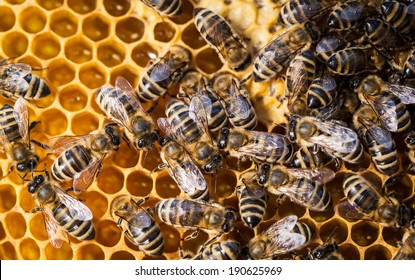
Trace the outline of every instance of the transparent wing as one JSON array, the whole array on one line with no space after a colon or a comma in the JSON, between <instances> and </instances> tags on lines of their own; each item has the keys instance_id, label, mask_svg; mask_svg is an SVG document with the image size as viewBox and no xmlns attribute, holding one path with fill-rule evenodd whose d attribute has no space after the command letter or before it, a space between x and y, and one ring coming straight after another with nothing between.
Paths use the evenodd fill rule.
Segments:
<instances>
[{"instance_id":1,"label":"transparent wing","mask_svg":"<svg viewBox=\"0 0 415 280\"><path fill-rule=\"evenodd\" d=\"M398 129L398 120L396 104L392 99L388 99L383 102L384 103L374 102L372 101L371 103L373 107L375 112L383 126L388 130L392 132L396 132Z\"/></svg>"},{"instance_id":2,"label":"transparent wing","mask_svg":"<svg viewBox=\"0 0 415 280\"><path fill-rule=\"evenodd\" d=\"M234 115L241 119L245 119L249 117L251 109L251 105L252 106L250 102L245 96L240 93L240 88L238 84L236 84L236 81L232 80L232 84L230 88L229 94L229 98L228 109L229 113Z\"/></svg>"},{"instance_id":3,"label":"transparent wing","mask_svg":"<svg viewBox=\"0 0 415 280\"><path fill-rule=\"evenodd\" d=\"M278 191L286 195L290 198L295 201L299 204L308 207L308 201L309 203L311 197L315 190L315 185L311 184L308 180L305 184L300 187L298 185L298 181L293 184L289 186L282 186L277 188Z\"/></svg>"},{"instance_id":4,"label":"transparent wing","mask_svg":"<svg viewBox=\"0 0 415 280\"><path fill-rule=\"evenodd\" d=\"M411 104L415 103L415 89L413 88L401 85L386 83L383 84L388 88L389 91L395 95L405 104Z\"/></svg>"},{"instance_id":5,"label":"transparent wing","mask_svg":"<svg viewBox=\"0 0 415 280\"><path fill-rule=\"evenodd\" d=\"M104 156L100 157L102 158L97 158L90 162L88 166L83 170L82 171L75 174L73 184L74 193L77 194L84 192L92 183L98 170L100 167Z\"/></svg>"},{"instance_id":6,"label":"transparent wing","mask_svg":"<svg viewBox=\"0 0 415 280\"><path fill-rule=\"evenodd\" d=\"M202 95L198 95L198 96L193 97L189 106L189 115L195 122L203 138L213 144L213 141L210 135L209 129L208 126L208 116L210 116L209 111L209 107L211 111L211 100L206 96ZM210 107L205 105L206 103L209 104L210 102Z\"/></svg>"},{"instance_id":7,"label":"transparent wing","mask_svg":"<svg viewBox=\"0 0 415 280\"><path fill-rule=\"evenodd\" d=\"M284 135L275 133L264 132L258 131L248 131L254 141L250 141L248 144L241 147L237 151L245 153L255 156L260 156L266 154L266 155L275 153L275 156L278 157L284 156L283 153L288 152L286 148L287 142ZM262 145L258 145L257 141L254 139L263 139Z\"/></svg>"},{"instance_id":8,"label":"transparent wing","mask_svg":"<svg viewBox=\"0 0 415 280\"><path fill-rule=\"evenodd\" d=\"M12 64L7 64L0 67L0 73L3 73L4 78L0 79L0 88L6 91L12 91L12 92L16 91L23 92L28 90L29 86L28 82L23 79L26 75L30 73L31 69L30 65L25 64L21 63L14 63Z\"/></svg>"},{"instance_id":9,"label":"transparent wing","mask_svg":"<svg viewBox=\"0 0 415 280\"><path fill-rule=\"evenodd\" d=\"M329 91L330 91L334 90L337 86L336 80L331 76L329 75L325 75L321 77L323 85L322 86L324 90Z\"/></svg>"},{"instance_id":10,"label":"transparent wing","mask_svg":"<svg viewBox=\"0 0 415 280\"><path fill-rule=\"evenodd\" d=\"M152 218L147 212L142 209L140 209L134 213L132 218L129 219L128 222L129 223L139 228L145 228L149 227L152 223Z\"/></svg>"},{"instance_id":11,"label":"transparent wing","mask_svg":"<svg viewBox=\"0 0 415 280\"><path fill-rule=\"evenodd\" d=\"M290 102L295 99L298 95L304 92L305 85L309 82L307 72L307 67L302 59L293 59L287 71L291 71L287 75L286 85L287 89L287 96L289 96L289 98Z\"/></svg>"},{"instance_id":12,"label":"transparent wing","mask_svg":"<svg viewBox=\"0 0 415 280\"><path fill-rule=\"evenodd\" d=\"M258 184L251 182L253 183L249 183L245 182L244 183L247 188L247 191L253 196L259 198L263 198L265 195L265 191L263 187L258 185Z\"/></svg>"},{"instance_id":13,"label":"transparent wing","mask_svg":"<svg viewBox=\"0 0 415 280\"><path fill-rule=\"evenodd\" d=\"M189 103L189 115L196 123L199 119L199 116L196 114L197 110L204 110L207 118L211 115L212 109L212 102L211 100L206 93L202 94L199 94L197 97L198 100L194 100L198 102ZM194 96L192 99L193 100Z\"/></svg>"},{"instance_id":14,"label":"transparent wing","mask_svg":"<svg viewBox=\"0 0 415 280\"><path fill-rule=\"evenodd\" d=\"M354 204L352 204L347 200L343 202L342 202L337 205L337 209L340 216L344 218L354 220L358 220L367 219L364 214L360 212L358 207Z\"/></svg>"},{"instance_id":15,"label":"transparent wing","mask_svg":"<svg viewBox=\"0 0 415 280\"><path fill-rule=\"evenodd\" d=\"M391 134L388 130L383 129L383 128L378 126L372 121L368 119L360 118L359 119L359 120L364 126L367 130L367 131L378 144L382 144L383 147L387 149L391 149L394 145L394 141Z\"/></svg>"},{"instance_id":16,"label":"transparent wing","mask_svg":"<svg viewBox=\"0 0 415 280\"><path fill-rule=\"evenodd\" d=\"M42 208L42 214L44 219L46 231L50 242L55 248L61 248L62 245L64 240L66 240L66 234L62 228L55 219L51 210L47 208Z\"/></svg>"},{"instance_id":17,"label":"transparent wing","mask_svg":"<svg viewBox=\"0 0 415 280\"><path fill-rule=\"evenodd\" d=\"M21 135L23 142L29 144L30 139L29 136L29 121L28 108L25 100L21 97L19 97L15 104L13 112L13 115L18 125L19 129L19 134Z\"/></svg>"},{"instance_id":18,"label":"transparent wing","mask_svg":"<svg viewBox=\"0 0 415 280\"><path fill-rule=\"evenodd\" d=\"M130 103L134 109L135 110L145 115L149 114L147 112L142 106L137 94L129 82L124 77L120 76L116 78L115 84L116 88L122 91L131 102Z\"/></svg>"},{"instance_id":19,"label":"transparent wing","mask_svg":"<svg viewBox=\"0 0 415 280\"><path fill-rule=\"evenodd\" d=\"M150 79L154 81L155 82L159 82L163 81L167 79L171 76L173 72L170 66L171 65L169 65L165 63L159 62L157 63L152 65L151 71L149 74Z\"/></svg>"},{"instance_id":20,"label":"transparent wing","mask_svg":"<svg viewBox=\"0 0 415 280\"><path fill-rule=\"evenodd\" d=\"M158 126L163 133L170 138L179 143L183 143L184 141L186 144L185 138L182 133L181 130L174 126L172 126L169 122L167 118L158 118L157 122Z\"/></svg>"},{"instance_id":21,"label":"transparent wing","mask_svg":"<svg viewBox=\"0 0 415 280\"><path fill-rule=\"evenodd\" d=\"M91 220L93 218L93 214L87 206L58 187L55 187L56 192L59 197L60 198L62 203L67 207L72 218L83 221Z\"/></svg>"},{"instance_id":22,"label":"transparent wing","mask_svg":"<svg viewBox=\"0 0 415 280\"><path fill-rule=\"evenodd\" d=\"M343 20L350 21L356 21L360 19L364 16L365 12L364 13L365 6L360 3L357 3L353 5L347 5L342 11L340 15L340 16Z\"/></svg>"},{"instance_id":23,"label":"transparent wing","mask_svg":"<svg viewBox=\"0 0 415 280\"><path fill-rule=\"evenodd\" d=\"M412 3L407 6L407 13L413 15L415 15L415 2Z\"/></svg>"},{"instance_id":24,"label":"transparent wing","mask_svg":"<svg viewBox=\"0 0 415 280\"><path fill-rule=\"evenodd\" d=\"M316 53L320 54L335 50L342 44L342 40L338 37L334 36L326 36L319 41L316 46Z\"/></svg>"},{"instance_id":25,"label":"transparent wing","mask_svg":"<svg viewBox=\"0 0 415 280\"><path fill-rule=\"evenodd\" d=\"M88 141L88 139L95 135L93 134L86 134L88 135L70 136L61 136L53 137L45 141L44 145L46 148L54 153L61 153L67 150L73 146L77 144L83 144Z\"/></svg>"},{"instance_id":26,"label":"transparent wing","mask_svg":"<svg viewBox=\"0 0 415 280\"><path fill-rule=\"evenodd\" d=\"M322 167L324 168L287 168L287 172L297 178L304 178L308 180L310 180L318 184L324 184L332 180L335 176L335 172L330 169L326 168Z\"/></svg>"}]
</instances>

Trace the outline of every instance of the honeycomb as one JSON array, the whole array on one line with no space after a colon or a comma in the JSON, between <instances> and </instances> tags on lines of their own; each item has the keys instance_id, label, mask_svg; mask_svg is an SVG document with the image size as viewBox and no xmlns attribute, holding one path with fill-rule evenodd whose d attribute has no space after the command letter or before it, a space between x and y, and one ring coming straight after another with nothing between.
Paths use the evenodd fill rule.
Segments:
<instances>
[{"instance_id":1,"label":"honeycomb","mask_svg":"<svg viewBox=\"0 0 415 280\"><path fill-rule=\"evenodd\" d=\"M165 53L172 44L183 45L191 50L194 60L193 66L211 78L217 71L227 70L216 54L201 37L193 24L192 15L194 7L206 7L224 16L241 36L249 39L249 45L253 52L257 51L276 35L269 32L269 26L276 20L277 12L270 0L255 1L245 0L208 0L196 1L182 0L185 12L177 18L162 17L139 1L121 0L1 0L0 5L0 58L18 57L14 61L26 63L40 70L35 72L47 81L52 91L52 95L33 104L29 104L31 121L41 121L32 131L31 137L41 142L52 136L86 134L102 126L107 121L94 100L93 95L97 88L105 84L113 84L117 76L124 76L135 88L149 60ZM48 241L41 213L29 213L36 205L15 171L3 178L0 184L0 259L149 259L140 250L126 239L117 227L116 222L110 211L112 203L116 198L125 195L136 197L151 196L145 205L152 207L161 199L184 195L165 170L155 173L150 173L160 162L158 151L154 150L145 155L127 147L124 142L119 150L105 159L100 174L88 190L78 197L92 210L96 232L95 240L81 242L72 238L59 249L54 248ZM391 259L398 249L398 243L402 238L404 231L382 227L371 221L349 221L344 219L333 209L326 212L312 212L286 199L277 206L276 197L270 196L265 219L254 231L238 221L236 233L231 233L230 237L237 238L244 246L256 234L265 230L278 218L293 214L317 229L317 234L308 247L313 248L325 241L334 232L334 236L345 259ZM283 81L279 79L272 84L247 82L247 86L259 117L258 130L281 132L279 124L283 122L285 110L278 97L282 92ZM217 176L217 190L213 192L214 178L207 176L212 199L225 205L238 206L235 191L241 172L252 167L250 163L242 163L239 171L221 170ZM376 172L372 162L368 161L358 166L343 164L333 181L326 184L335 205L345 198L341 186L345 173L350 170L361 173ZM160 224L165 240L165 252L161 259L178 259L180 238L189 235L188 231ZM396 191L399 199L410 199L413 194L413 178L407 174ZM184 250L196 251L210 237L202 231L196 239L186 241L181 245ZM0 154L1 161L0 178L7 174L10 165L5 154ZM165 98L158 102L156 109L152 114L155 119L164 114ZM46 156L46 151L36 149L43 160L39 165L50 167L53 158ZM177 85L169 89L169 95L177 95ZM249 74L250 68L236 75L241 78ZM236 161L228 159L229 166L236 170ZM387 179L382 175L375 175L379 183ZM0 97L0 105L11 102ZM303 249L297 255L307 255L307 249ZM71 184L63 183L62 188L67 189Z\"/></svg>"}]
</instances>

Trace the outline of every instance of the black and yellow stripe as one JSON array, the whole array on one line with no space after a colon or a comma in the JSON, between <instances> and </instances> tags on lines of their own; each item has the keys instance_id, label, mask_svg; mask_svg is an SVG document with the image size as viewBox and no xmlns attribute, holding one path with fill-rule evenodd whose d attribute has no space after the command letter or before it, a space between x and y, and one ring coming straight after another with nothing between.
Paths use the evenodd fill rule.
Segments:
<instances>
[{"instance_id":1,"label":"black and yellow stripe","mask_svg":"<svg viewBox=\"0 0 415 280\"><path fill-rule=\"evenodd\" d=\"M247 186L243 185L236 186L236 192L238 197L239 211L241 218L245 224L252 228L256 227L259 223L263 220L266 208L266 201L265 194L261 197L255 195L250 192Z\"/></svg>"},{"instance_id":2,"label":"black and yellow stripe","mask_svg":"<svg viewBox=\"0 0 415 280\"><path fill-rule=\"evenodd\" d=\"M73 179L76 174L87 168L92 159L91 151L85 147L81 145L75 145L61 154L53 163L52 168L52 174L54 178L60 181L65 181Z\"/></svg>"}]
</instances>

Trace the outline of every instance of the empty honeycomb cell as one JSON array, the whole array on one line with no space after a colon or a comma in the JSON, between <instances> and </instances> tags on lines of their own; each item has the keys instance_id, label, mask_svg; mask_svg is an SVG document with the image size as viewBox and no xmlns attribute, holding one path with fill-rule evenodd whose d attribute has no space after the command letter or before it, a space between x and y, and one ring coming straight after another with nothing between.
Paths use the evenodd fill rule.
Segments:
<instances>
[{"instance_id":1,"label":"empty honeycomb cell","mask_svg":"<svg viewBox=\"0 0 415 280\"><path fill-rule=\"evenodd\" d=\"M366 221L362 221L352 226L351 233L352 240L358 245L363 247L371 245L373 242L377 240L379 233L379 226L376 224L372 222Z\"/></svg>"},{"instance_id":2,"label":"empty honeycomb cell","mask_svg":"<svg viewBox=\"0 0 415 280\"><path fill-rule=\"evenodd\" d=\"M37 206L32 196L27 190L27 188L23 188L20 190L19 197L19 204L20 206L24 211L29 212L33 209L37 207ZM0 186L0 190L2 187L4 186Z\"/></svg>"},{"instance_id":3,"label":"empty honeycomb cell","mask_svg":"<svg viewBox=\"0 0 415 280\"><path fill-rule=\"evenodd\" d=\"M173 38L176 33L176 29L170 23L166 22L160 22L156 24L153 31L155 40L162 42L170 42Z\"/></svg>"},{"instance_id":4,"label":"empty honeycomb cell","mask_svg":"<svg viewBox=\"0 0 415 280\"><path fill-rule=\"evenodd\" d=\"M129 0L104 0L103 3L106 10L109 14L115 17L117 17L121 16L125 14L129 11L131 5Z\"/></svg>"},{"instance_id":5,"label":"empty honeycomb cell","mask_svg":"<svg viewBox=\"0 0 415 280\"><path fill-rule=\"evenodd\" d=\"M317 222L322 222L331 219L334 215L334 209L331 207L325 211L313 211L309 210L309 214L311 218Z\"/></svg>"},{"instance_id":6,"label":"empty honeycomb cell","mask_svg":"<svg viewBox=\"0 0 415 280\"><path fill-rule=\"evenodd\" d=\"M119 241L121 237L121 232L118 227L116 223L116 222L109 220L102 220L96 223L95 222L95 227L96 231L95 240L99 243L104 246L111 247L117 244Z\"/></svg>"},{"instance_id":7,"label":"empty honeycomb cell","mask_svg":"<svg viewBox=\"0 0 415 280\"><path fill-rule=\"evenodd\" d=\"M137 18L135 17L129 17L117 22L115 32L116 30L116 34L123 42L128 43L132 43L137 41L141 39L144 34L145 30L145 26L143 22Z\"/></svg>"},{"instance_id":8,"label":"empty honeycomb cell","mask_svg":"<svg viewBox=\"0 0 415 280\"><path fill-rule=\"evenodd\" d=\"M167 174L165 174L165 175L161 177L156 179L156 191L159 196L163 198L169 198L176 197L180 194L181 190L178 187L175 181Z\"/></svg>"},{"instance_id":9,"label":"empty honeycomb cell","mask_svg":"<svg viewBox=\"0 0 415 280\"><path fill-rule=\"evenodd\" d=\"M233 194L235 190L237 183L237 179L234 172L233 172L223 169L218 172L217 177L217 183L215 195L217 197L221 197L225 198ZM215 179L212 180L212 185L216 184L215 183Z\"/></svg>"},{"instance_id":10,"label":"empty honeycomb cell","mask_svg":"<svg viewBox=\"0 0 415 280\"><path fill-rule=\"evenodd\" d=\"M48 239L48 236L45 228L45 224L42 213L38 212L31 217L29 224L29 229L34 238L41 241L44 241Z\"/></svg>"},{"instance_id":11,"label":"empty honeycomb cell","mask_svg":"<svg viewBox=\"0 0 415 280\"><path fill-rule=\"evenodd\" d=\"M77 256L78 259L87 260L103 260L105 256L103 249L99 246L94 244L85 244L87 245L83 245L78 249Z\"/></svg>"},{"instance_id":12,"label":"empty honeycomb cell","mask_svg":"<svg viewBox=\"0 0 415 280\"><path fill-rule=\"evenodd\" d=\"M0 18L0 32L4 32L9 30L14 26L16 19L16 17L12 9L6 6L0 6L0 14L2 15Z\"/></svg>"},{"instance_id":13,"label":"empty honeycomb cell","mask_svg":"<svg viewBox=\"0 0 415 280\"><path fill-rule=\"evenodd\" d=\"M385 192L395 195L398 200L402 201L410 197L413 193L413 183L409 175L405 175L400 181L387 187L387 189L385 189Z\"/></svg>"},{"instance_id":14,"label":"empty honeycomb cell","mask_svg":"<svg viewBox=\"0 0 415 280\"><path fill-rule=\"evenodd\" d=\"M97 54L98 58L102 63L108 67L113 67L120 64L124 60L125 56L125 49L123 45L114 40L112 40L101 44L98 48L97 50Z\"/></svg>"},{"instance_id":15,"label":"empty honeycomb cell","mask_svg":"<svg viewBox=\"0 0 415 280\"><path fill-rule=\"evenodd\" d=\"M6 0L8 3L17 5L20 4L24 3L26 0Z\"/></svg>"},{"instance_id":16,"label":"empty honeycomb cell","mask_svg":"<svg viewBox=\"0 0 415 280\"><path fill-rule=\"evenodd\" d=\"M210 48L207 48L197 54L196 59L196 65L204 72L208 74L212 74L218 71L222 68L223 64L214 50Z\"/></svg>"},{"instance_id":17,"label":"empty honeycomb cell","mask_svg":"<svg viewBox=\"0 0 415 280\"><path fill-rule=\"evenodd\" d=\"M142 171L136 171L131 173L130 173L127 178L126 184L126 188L129 193L134 196L143 197L144 197L150 194L153 187L153 181L151 177L146 174Z\"/></svg>"},{"instance_id":18,"label":"empty honeycomb cell","mask_svg":"<svg viewBox=\"0 0 415 280\"><path fill-rule=\"evenodd\" d=\"M42 7L47 10L51 10L56 9L62 6L64 1L65 0L37 0L37 3Z\"/></svg>"},{"instance_id":19,"label":"empty honeycomb cell","mask_svg":"<svg viewBox=\"0 0 415 280\"><path fill-rule=\"evenodd\" d=\"M2 240L6 237L6 233L4 227L3 228L3 224L4 223L0 222L0 240Z\"/></svg>"},{"instance_id":20,"label":"empty honeycomb cell","mask_svg":"<svg viewBox=\"0 0 415 280\"><path fill-rule=\"evenodd\" d=\"M108 199L102 194L96 191L90 191L83 193L80 197L85 205L90 209L93 214L93 216L95 220L99 220L106 212L108 208Z\"/></svg>"},{"instance_id":21,"label":"empty honeycomb cell","mask_svg":"<svg viewBox=\"0 0 415 280\"><path fill-rule=\"evenodd\" d=\"M84 19L84 20L82 24L82 28L83 34L87 36L89 38L94 41L99 41L103 39L108 37L110 24L107 19L103 17L99 14L93 14Z\"/></svg>"},{"instance_id":22,"label":"empty honeycomb cell","mask_svg":"<svg viewBox=\"0 0 415 280\"><path fill-rule=\"evenodd\" d=\"M295 216L301 217L305 214L306 210L305 208L291 201L286 197L285 197L282 202L278 208L278 212L281 217L284 217L290 215L297 215Z\"/></svg>"},{"instance_id":23,"label":"empty honeycomb cell","mask_svg":"<svg viewBox=\"0 0 415 280\"><path fill-rule=\"evenodd\" d=\"M60 103L63 108L69 111L79 111L83 109L84 109L87 104L88 100L88 97L86 93L80 86L76 85L70 85L66 87L59 91L59 101Z\"/></svg>"},{"instance_id":24,"label":"empty honeycomb cell","mask_svg":"<svg viewBox=\"0 0 415 280\"><path fill-rule=\"evenodd\" d=\"M97 117L90 113L82 113L75 115L72 119L71 124L71 128L72 132L76 135L85 135L97 129L99 125L99 121Z\"/></svg>"},{"instance_id":25,"label":"empty honeycomb cell","mask_svg":"<svg viewBox=\"0 0 415 280\"><path fill-rule=\"evenodd\" d=\"M345 196L342 185L343 185L344 177L345 177L345 173L341 172L337 172L339 173L336 173L335 178L329 182L325 185L326 188L329 192L332 198L333 205L337 205L339 201L341 201Z\"/></svg>"},{"instance_id":26,"label":"empty honeycomb cell","mask_svg":"<svg viewBox=\"0 0 415 280\"><path fill-rule=\"evenodd\" d=\"M381 245L374 245L367 249L364 254L364 259L367 260L387 260L391 259L391 252L385 247Z\"/></svg>"},{"instance_id":27,"label":"empty honeycomb cell","mask_svg":"<svg viewBox=\"0 0 415 280\"><path fill-rule=\"evenodd\" d=\"M41 63L40 62L36 57L32 56L28 55L30 56L25 56L18 59L18 62L27 64L31 66L33 72L39 76L43 76L40 74L42 74L41 70L47 70L43 68Z\"/></svg>"},{"instance_id":28,"label":"empty honeycomb cell","mask_svg":"<svg viewBox=\"0 0 415 280\"><path fill-rule=\"evenodd\" d=\"M40 9L36 7L30 6L23 10L19 15L19 21L20 25L23 29L24 30L29 33L37 33L43 30L46 24L47 19L45 13Z\"/></svg>"},{"instance_id":29,"label":"empty honeycomb cell","mask_svg":"<svg viewBox=\"0 0 415 280\"><path fill-rule=\"evenodd\" d=\"M52 136L58 135L64 133L67 129L68 124L67 117L60 111L56 109L52 109L45 111L40 117L40 124L41 130L48 134Z\"/></svg>"},{"instance_id":30,"label":"empty honeycomb cell","mask_svg":"<svg viewBox=\"0 0 415 280\"><path fill-rule=\"evenodd\" d=\"M16 260L17 258L17 254L16 250L14 246L11 242L8 241L0 245L0 259L3 260Z\"/></svg>"},{"instance_id":31,"label":"empty honeycomb cell","mask_svg":"<svg viewBox=\"0 0 415 280\"><path fill-rule=\"evenodd\" d=\"M122 172L117 168L113 167L104 167L99 174L97 178L97 184L99 188L103 191L108 194L113 194L118 192L123 188L124 182L124 176Z\"/></svg>"},{"instance_id":32,"label":"empty honeycomb cell","mask_svg":"<svg viewBox=\"0 0 415 280\"><path fill-rule=\"evenodd\" d=\"M71 248L71 244L64 242L63 243L61 248L56 248L49 243L51 242L48 242L45 247L45 251L46 259L49 260L69 260L73 259L73 249Z\"/></svg>"},{"instance_id":33,"label":"empty honeycomb cell","mask_svg":"<svg viewBox=\"0 0 415 280\"><path fill-rule=\"evenodd\" d=\"M179 245L180 239L180 235L178 231L173 227L162 224L159 223L160 229L163 235L164 243L164 252L167 253L173 253L177 251Z\"/></svg>"},{"instance_id":34,"label":"empty honeycomb cell","mask_svg":"<svg viewBox=\"0 0 415 280\"><path fill-rule=\"evenodd\" d=\"M59 53L61 49L60 43L58 39L49 33L45 33L35 37L32 42L32 50L35 55L39 58L47 60L56 57Z\"/></svg>"},{"instance_id":35,"label":"empty honeycomb cell","mask_svg":"<svg viewBox=\"0 0 415 280\"><path fill-rule=\"evenodd\" d=\"M198 234L196 238L185 241L182 242L182 248L185 252L186 251L190 250L192 252L197 253L200 248L201 244L207 243L205 242L209 240L209 235L205 232L201 230ZM184 239L194 233L194 230L188 230L183 234L182 238Z\"/></svg>"},{"instance_id":36,"label":"empty honeycomb cell","mask_svg":"<svg viewBox=\"0 0 415 280\"><path fill-rule=\"evenodd\" d=\"M114 163L120 167L124 168L128 168L136 166L138 162L139 158L139 154L136 150L131 147L129 147L125 144L122 144L114 155L113 159Z\"/></svg>"},{"instance_id":37,"label":"empty honeycomb cell","mask_svg":"<svg viewBox=\"0 0 415 280\"><path fill-rule=\"evenodd\" d=\"M106 80L106 72L102 67L95 63L94 63L82 67L79 71L79 77L82 83L86 86L91 89L94 89L99 87L105 84Z\"/></svg>"},{"instance_id":38,"label":"empty honeycomb cell","mask_svg":"<svg viewBox=\"0 0 415 280\"><path fill-rule=\"evenodd\" d=\"M343 221L339 219L333 219L323 224L320 228L319 234L322 241L329 241L330 238L332 238L339 244L343 243L347 238L348 236L348 231L347 224Z\"/></svg>"},{"instance_id":39,"label":"empty honeycomb cell","mask_svg":"<svg viewBox=\"0 0 415 280\"><path fill-rule=\"evenodd\" d=\"M206 45L206 42L200 34L193 23L192 23L183 30L181 37L184 43L193 49L198 49Z\"/></svg>"},{"instance_id":40,"label":"empty honeycomb cell","mask_svg":"<svg viewBox=\"0 0 415 280\"><path fill-rule=\"evenodd\" d=\"M79 37L73 38L69 40L65 43L64 52L65 50L65 56L70 60L76 63L81 64L90 61L92 58L93 45L89 42L84 38L84 37L80 36Z\"/></svg>"},{"instance_id":41,"label":"empty honeycomb cell","mask_svg":"<svg viewBox=\"0 0 415 280\"><path fill-rule=\"evenodd\" d=\"M19 32L12 32L5 34L2 39L2 47L4 54L8 57L17 57L23 54L27 51L28 45L28 41L27 37L23 34Z\"/></svg>"},{"instance_id":42,"label":"empty honeycomb cell","mask_svg":"<svg viewBox=\"0 0 415 280\"><path fill-rule=\"evenodd\" d=\"M25 235L26 231L26 222L24 217L20 213L16 212L10 212L6 215L5 220L5 224L10 234L14 239L18 239L23 237Z\"/></svg>"},{"instance_id":43,"label":"empty honeycomb cell","mask_svg":"<svg viewBox=\"0 0 415 280\"><path fill-rule=\"evenodd\" d=\"M19 250L22 257L26 260L38 260L40 257L40 249L36 242L31 238L24 238L19 245Z\"/></svg>"},{"instance_id":44,"label":"empty honeycomb cell","mask_svg":"<svg viewBox=\"0 0 415 280\"><path fill-rule=\"evenodd\" d=\"M342 255L345 260L360 260L360 255L359 251L354 245L350 244L344 244L339 246L339 251Z\"/></svg>"},{"instance_id":45,"label":"empty honeycomb cell","mask_svg":"<svg viewBox=\"0 0 415 280\"><path fill-rule=\"evenodd\" d=\"M390 245L394 247L398 247L398 245L402 240L402 238L405 232L405 230L401 228L402 229L397 229L388 227L384 227L382 230L382 236L384 241Z\"/></svg>"},{"instance_id":46,"label":"empty honeycomb cell","mask_svg":"<svg viewBox=\"0 0 415 280\"><path fill-rule=\"evenodd\" d=\"M171 17L170 20L175 23L178 24L184 24L193 19L193 12L194 8L190 1L186 0L181 0L182 4L183 12L179 15L175 17Z\"/></svg>"},{"instance_id":47,"label":"empty honeycomb cell","mask_svg":"<svg viewBox=\"0 0 415 280\"><path fill-rule=\"evenodd\" d=\"M133 49L131 53L131 57L135 63L141 67L146 67L149 61L154 59L157 58L158 54L156 50L152 48L152 46L145 42L138 45Z\"/></svg>"},{"instance_id":48,"label":"empty honeycomb cell","mask_svg":"<svg viewBox=\"0 0 415 280\"><path fill-rule=\"evenodd\" d=\"M120 66L119 68L115 69L111 72L110 81L111 84L115 84L115 82L116 78L121 76L122 77L126 79L132 86L134 89L134 85L136 85L136 80L138 80L138 78L137 76L129 66Z\"/></svg>"},{"instance_id":49,"label":"empty honeycomb cell","mask_svg":"<svg viewBox=\"0 0 415 280\"><path fill-rule=\"evenodd\" d=\"M86 14L92 12L96 7L96 0L68 0L68 6L77 13L80 14Z\"/></svg>"},{"instance_id":50,"label":"empty honeycomb cell","mask_svg":"<svg viewBox=\"0 0 415 280\"><path fill-rule=\"evenodd\" d=\"M66 84L72 81L75 77L75 70L73 66L64 59L60 58L57 59L52 61L48 66L47 77L49 81L51 81L52 84L56 86L61 86Z\"/></svg>"},{"instance_id":51,"label":"empty honeycomb cell","mask_svg":"<svg viewBox=\"0 0 415 280\"><path fill-rule=\"evenodd\" d=\"M78 25L78 21L77 17L67 10L61 10L54 12L50 17L50 27L53 32L62 37L68 37L74 35L77 31Z\"/></svg>"},{"instance_id":52,"label":"empty honeycomb cell","mask_svg":"<svg viewBox=\"0 0 415 280\"><path fill-rule=\"evenodd\" d=\"M135 260L135 256L130 253L126 251L122 250L123 251L117 251L115 252L110 256L110 260Z\"/></svg>"},{"instance_id":53,"label":"empty honeycomb cell","mask_svg":"<svg viewBox=\"0 0 415 280\"><path fill-rule=\"evenodd\" d=\"M15 188L11 185L0 185L0 212L7 212L13 208L15 206L16 202L16 192Z\"/></svg>"}]
</instances>

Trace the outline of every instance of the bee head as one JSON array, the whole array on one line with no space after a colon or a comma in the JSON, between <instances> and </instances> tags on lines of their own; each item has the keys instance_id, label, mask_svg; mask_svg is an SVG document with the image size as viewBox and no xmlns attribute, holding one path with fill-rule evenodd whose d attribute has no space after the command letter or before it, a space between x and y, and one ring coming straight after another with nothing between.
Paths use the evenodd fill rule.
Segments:
<instances>
[{"instance_id":1,"label":"bee head","mask_svg":"<svg viewBox=\"0 0 415 280\"><path fill-rule=\"evenodd\" d=\"M160 146L164 147L167 143L171 141L171 139L167 137L163 137L159 139L159 142Z\"/></svg>"},{"instance_id":2,"label":"bee head","mask_svg":"<svg viewBox=\"0 0 415 280\"><path fill-rule=\"evenodd\" d=\"M235 210L231 208L227 208L226 211L227 211L225 215L225 221L223 225L222 224L222 229L225 233L229 232L234 228L237 218Z\"/></svg>"},{"instance_id":3,"label":"bee head","mask_svg":"<svg viewBox=\"0 0 415 280\"><path fill-rule=\"evenodd\" d=\"M36 191L45 180L45 177L42 175L38 175L34 177L33 177L31 181L29 182L27 186L29 193L35 193Z\"/></svg>"},{"instance_id":4,"label":"bee head","mask_svg":"<svg viewBox=\"0 0 415 280\"><path fill-rule=\"evenodd\" d=\"M40 158L36 155L32 155L34 156L28 160L20 162L16 164L16 169L20 172L30 172L34 170L38 163L39 159Z\"/></svg>"},{"instance_id":5,"label":"bee head","mask_svg":"<svg viewBox=\"0 0 415 280\"><path fill-rule=\"evenodd\" d=\"M398 209L399 213L399 218L398 223L399 227L404 227L413 222L414 221L410 221L411 217L411 212L410 208L403 204L401 205L400 205Z\"/></svg>"},{"instance_id":6,"label":"bee head","mask_svg":"<svg viewBox=\"0 0 415 280\"><path fill-rule=\"evenodd\" d=\"M270 165L268 164L263 164L259 167L258 176L258 184L263 185L265 184L269 175L270 167Z\"/></svg>"},{"instance_id":7,"label":"bee head","mask_svg":"<svg viewBox=\"0 0 415 280\"><path fill-rule=\"evenodd\" d=\"M291 115L290 117L289 115L288 126L288 138L291 142L295 142L297 138L296 133L296 129L298 121L299 123L300 117L301 116L295 115Z\"/></svg>"},{"instance_id":8,"label":"bee head","mask_svg":"<svg viewBox=\"0 0 415 280\"><path fill-rule=\"evenodd\" d=\"M118 131L119 130L115 129L113 125L106 125L105 124L104 129L106 133L109 137L111 140L112 145L117 149L121 143L121 136Z\"/></svg>"},{"instance_id":9,"label":"bee head","mask_svg":"<svg viewBox=\"0 0 415 280\"><path fill-rule=\"evenodd\" d=\"M405 144L409 147L413 146L415 143L415 134L413 133L411 134L409 134L405 139Z\"/></svg>"},{"instance_id":10,"label":"bee head","mask_svg":"<svg viewBox=\"0 0 415 280\"><path fill-rule=\"evenodd\" d=\"M230 130L228 128L224 128L220 130L218 138L218 148L222 150L226 148L228 140L228 137L230 133Z\"/></svg>"},{"instance_id":11,"label":"bee head","mask_svg":"<svg viewBox=\"0 0 415 280\"><path fill-rule=\"evenodd\" d=\"M204 168L203 168L205 172L210 173L215 172L213 171L218 170L221 165L223 159L221 155L218 154L213 157L213 158L208 164L204 165Z\"/></svg>"},{"instance_id":12,"label":"bee head","mask_svg":"<svg viewBox=\"0 0 415 280\"><path fill-rule=\"evenodd\" d=\"M309 34L312 40L312 42L317 42L319 40L320 36L320 31L316 24L310 21L309 21L304 24L304 26L305 28Z\"/></svg>"},{"instance_id":13,"label":"bee head","mask_svg":"<svg viewBox=\"0 0 415 280\"><path fill-rule=\"evenodd\" d=\"M157 141L158 139L158 134L157 132L153 132L151 133L145 137L141 138L138 140L136 145L138 148L139 149L151 149Z\"/></svg>"}]
</instances>

